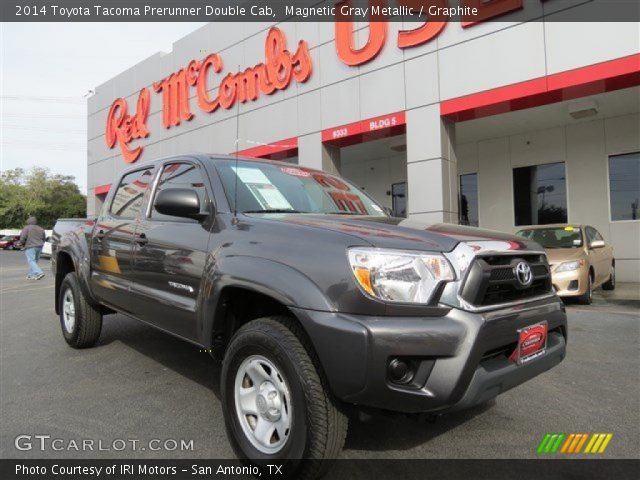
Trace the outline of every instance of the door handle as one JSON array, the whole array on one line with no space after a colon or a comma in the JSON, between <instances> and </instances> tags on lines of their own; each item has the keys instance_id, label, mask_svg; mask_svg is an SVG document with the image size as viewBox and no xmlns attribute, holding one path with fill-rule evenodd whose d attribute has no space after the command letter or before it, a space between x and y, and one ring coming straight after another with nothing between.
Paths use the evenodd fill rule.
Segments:
<instances>
[{"instance_id":1,"label":"door handle","mask_svg":"<svg viewBox=\"0 0 640 480\"><path fill-rule=\"evenodd\" d=\"M145 233L140 233L142 234L137 235L135 240L136 242L137 243L142 246L148 243L148 239Z\"/></svg>"}]
</instances>

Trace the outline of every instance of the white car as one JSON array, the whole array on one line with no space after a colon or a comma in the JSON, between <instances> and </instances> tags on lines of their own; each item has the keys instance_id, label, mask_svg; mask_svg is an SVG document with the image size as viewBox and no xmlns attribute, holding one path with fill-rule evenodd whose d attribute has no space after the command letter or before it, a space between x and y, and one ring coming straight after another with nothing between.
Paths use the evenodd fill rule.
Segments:
<instances>
[{"instance_id":1,"label":"white car","mask_svg":"<svg viewBox=\"0 0 640 480\"><path fill-rule=\"evenodd\" d=\"M43 245L41 253L41 257L46 258L51 258L52 250L51 237L47 236L49 237L46 237L45 242Z\"/></svg>"}]
</instances>

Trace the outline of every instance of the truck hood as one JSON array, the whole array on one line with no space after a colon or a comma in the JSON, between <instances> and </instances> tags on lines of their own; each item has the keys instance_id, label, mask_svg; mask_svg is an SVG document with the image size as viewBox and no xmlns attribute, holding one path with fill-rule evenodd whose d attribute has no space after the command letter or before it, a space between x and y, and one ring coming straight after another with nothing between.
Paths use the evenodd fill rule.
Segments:
<instances>
[{"instance_id":1,"label":"truck hood","mask_svg":"<svg viewBox=\"0 0 640 480\"><path fill-rule=\"evenodd\" d=\"M251 214L251 217L288 224L329 230L359 238L375 247L386 248L450 252L459 242L466 242L477 250L534 250L543 251L539 245L514 235L471 227L443 223L433 224L400 218L371 216L325 215L303 214Z\"/></svg>"},{"instance_id":2,"label":"truck hood","mask_svg":"<svg viewBox=\"0 0 640 480\"><path fill-rule=\"evenodd\" d=\"M585 251L581 248L553 248L551 249L545 249L548 259L550 265L554 265L565 262L569 261L578 260L585 257Z\"/></svg>"}]
</instances>

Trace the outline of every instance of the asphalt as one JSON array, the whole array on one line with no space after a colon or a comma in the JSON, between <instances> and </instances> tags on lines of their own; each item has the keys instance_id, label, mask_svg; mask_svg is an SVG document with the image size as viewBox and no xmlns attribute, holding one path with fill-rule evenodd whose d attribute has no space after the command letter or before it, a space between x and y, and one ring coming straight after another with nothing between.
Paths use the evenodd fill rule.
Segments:
<instances>
[{"instance_id":1,"label":"asphalt","mask_svg":"<svg viewBox=\"0 0 640 480\"><path fill-rule=\"evenodd\" d=\"M119 314L107 316L98 346L77 351L68 347L62 337L58 318L53 310L53 280L46 261L41 261L48 276L39 281L26 281L26 263L21 252L0 252L0 409L1 413L0 458L235 458L225 435L219 388L219 365L200 349ZM640 450L640 314L638 302L612 304L600 295L592 307L569 305L569 341L567 358L561 365L483 406L437 419L434 423L418 417L393 414L352 415L343 458L536 458L536 447L547 432L611 432L614 436L602 458L638 458ZM193 440L193 450L156 451L127 448L122 451L38 450L34 435L49 435L67 442L89 439L111 448L115 439L138 440L143 447L151 439ZM14 446L18 435L32 435L34 448L23 452ZM576 458L594 458L581 454Z\"/></svg>"}]
</instances>

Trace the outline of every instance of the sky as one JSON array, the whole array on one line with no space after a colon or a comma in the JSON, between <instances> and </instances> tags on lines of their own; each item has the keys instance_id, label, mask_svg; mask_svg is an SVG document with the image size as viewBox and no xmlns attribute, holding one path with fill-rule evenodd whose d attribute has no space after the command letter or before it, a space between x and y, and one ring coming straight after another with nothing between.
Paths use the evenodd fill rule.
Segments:
<instances>
[{"instance_id":1,"label":"sky","mask_svg":"<svg viewBox=\"0 0 640 480\"><path fill-rule=\"evenodd\" d=\"M86 128L86 95L97 86L158 51L171 51L172 43L200 27L204 23L0 23L0 167L2 171L19 167L27 169L37 166L50 168L51 172L74 176L81 190L86 194Z\"/></svg>"}]
</instances>

